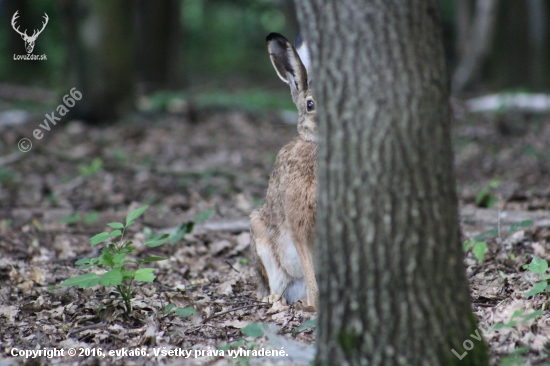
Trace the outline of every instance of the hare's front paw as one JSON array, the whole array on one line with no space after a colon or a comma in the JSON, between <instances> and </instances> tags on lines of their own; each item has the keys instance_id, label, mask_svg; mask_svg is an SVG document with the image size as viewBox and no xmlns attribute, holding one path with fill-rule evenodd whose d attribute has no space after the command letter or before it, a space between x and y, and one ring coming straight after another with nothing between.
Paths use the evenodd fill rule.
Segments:
<instances>
[{"instance_id":1,"label":"hare's front paw","mask_svg":"<svg viewBox=\"0 0 550 366\"><path fill-rule=\"evenodd\" d=\"M271 294L268 296L263 298L262 301L267 302L271 304L276 302L279 301L281 302L281 305L287 305L286 300L282 295L276 294Z\"/></svg>"}]
</instances>

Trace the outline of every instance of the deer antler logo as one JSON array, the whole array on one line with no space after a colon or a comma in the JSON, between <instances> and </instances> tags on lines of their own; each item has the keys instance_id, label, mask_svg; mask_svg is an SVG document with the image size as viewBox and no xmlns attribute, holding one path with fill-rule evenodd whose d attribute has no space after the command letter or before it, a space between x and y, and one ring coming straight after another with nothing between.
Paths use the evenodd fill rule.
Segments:
<instances>
[{"instance_id":1,"label":"deer antler logo","mask_svg":"<svg viewBox=\"0 0 550 366\"><path fill-rule=\"evenodd\" d=\"M24 32L19 31L19 27L16 28L16 20L19 16L17 10L12 18L11 23L12 27L17 33L21 35L25 43L25 47L28 54L32 53L37 38L45 28L47 24L49 19L46 13L44 14L45 21L40 31L34 30L33 34L30 36L27 35L27 30Z\"/></svg>"}]
</instances>

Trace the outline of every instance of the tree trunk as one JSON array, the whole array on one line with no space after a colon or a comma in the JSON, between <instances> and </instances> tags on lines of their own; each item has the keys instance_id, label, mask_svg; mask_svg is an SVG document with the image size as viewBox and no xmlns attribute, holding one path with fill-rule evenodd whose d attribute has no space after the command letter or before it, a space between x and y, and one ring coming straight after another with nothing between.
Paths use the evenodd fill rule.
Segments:
<instances>
[{"instance_id":1,"label":"tree trunk","mask_svg":"<svg viewBox=\"0 0 550 366\"><path fill-rule=\"evenodd\" d=\"M317 224L320 301L316 363L327 365L486 365L488 361L487 348L483 341L475 341L477 323L470 306L468 285L462 260L450 134L449 83L444 59L437 0L414 0L301 0L296 2L299 19L311 49L319 119L318 214Z\"/></svg>"},{"instance_id":2,"label":"tree trunk","mask_svg":"<svg viewBox=\"0 0 550 366\"><path fill-rule=\"evenodd\" d=\"M70 111L70 118L76 118L91 122L96 122L115 118L132 106L132 99L134 90L133 69L133 49L132 45L133 23L132 2L128 0L102 0L98 1L78 0L68 0L61 3L61 10L64 17L63 22L65 29L68 53L67 60L66 93L71 88L75 87L81 92L83 96Z\"/></svg>"},{"instance_id":3,"label":"tree trunk","mask_svg":"<svg viewBox=\"0 0 550 366\"><path fill-rule=\"evenodd\" d=\"M487 57L490 53L495 29L495 25L498 1L496 0L477 0L476 6L476 10L470 30L468 41L464 47L464 52L456 69L453 76L453 88L456 92L460 92L470 84L475 78L479 76L482 66L485 62Z\"/></svg>"},{"instance_id":4,"label":"tree trunk","mask_svg":"<svg viewBox=\"0 0 550 366\"><path fill-rule=\"evenodd\" d=\"M179 78L176 72L179 62L179 26L180 0L139 0L134 3L136 10L136 66L140 89L146 94L156 90L163 89L170 85L175 86Z\"/></svg>"}]
</instances>

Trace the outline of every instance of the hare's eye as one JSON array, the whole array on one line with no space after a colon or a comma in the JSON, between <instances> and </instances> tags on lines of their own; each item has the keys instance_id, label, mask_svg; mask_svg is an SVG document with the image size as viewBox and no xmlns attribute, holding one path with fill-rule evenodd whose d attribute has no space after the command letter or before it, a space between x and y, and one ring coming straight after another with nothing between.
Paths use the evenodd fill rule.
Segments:
<instances>
[{"instance_id":1,"label":"hare's eye","mask_svg":"<svg viewBox=\"0 0 550 366\"><path fill-rule=\"evenodd\" d=\"M308 100L306 104L307 110L309 112L313 110L315 106L313 101L309 100Z\"/></svg>"}]
</instances>

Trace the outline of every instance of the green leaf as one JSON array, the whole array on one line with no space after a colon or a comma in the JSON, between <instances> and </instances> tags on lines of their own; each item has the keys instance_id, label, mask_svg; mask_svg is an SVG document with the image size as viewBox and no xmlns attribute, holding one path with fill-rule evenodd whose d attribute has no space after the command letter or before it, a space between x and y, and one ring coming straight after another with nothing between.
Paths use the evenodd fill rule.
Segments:
<instances>
[{"instance_id":1,"label":"green leaf","mask_svg":"<svg viewBox=\"0 0 550 366\"><path fill-rule=\"evenodd\" d=\"M136 281L150 282L154 282L153 281L155 277L153 273L151 272L155 271L155 268L143 268L135 271L135 273L134 277Z\"/></svg>"},{"instance_id":2,"label":"green leaf","mask_svg":"<svg viewBox=\"0 0 550 366\"><path fill-rule=\"evenodd\" d=\"M533 225L534 220L533 222L533 220L525 220L521 221L519 225L522 227L528 227L532 225Z\"/></svg>"},{"instance_id":3,"label":"green leaf","mask_svg":"<svg viewBox=\"0 0 550 366\"><path fill-rule=\"evenodd\" d=\"M526 346L522 347L519 347L515 350L511 352L510 351L510 355L516 355L525 353L529 351L530 349L530 347Z\"/></svg>"},{"instance_id":4,"label":"green leaf","mask_svg":"<svg viewBox=\"0 0 550 366\"><path fill-rule=\"evenodd\" d=\"M124 264L126 255L125 253L117 253L112 256L112 261L115 266L120 266Z\"/></svg>"},{"instance_id":5,"label":"green leaf","mask_svg":"<svg viewBox=\"0 0 550 366\"><path fill-rule=\"evenodd\" d=\"M172 244L174 244L180 241L184 236L184 235L192 232L194 227L194 222L191 221L180 224L179 227L170 234L169 239Z\"/></svg>"},{"instance_id":6,"label":"green leaf","mask_svg":"<svg viewBox=\"0 0 550 366\"><path fill-rule=\"evenodd\" d=\"M115 268L102 275L99 282L104 286L108 287L109 286L116 286L121 284L122 282L123 277L120 269Z\"/></svg>"},{"instance_id":7,"label":"green leaf","mask_svg":"<svg viewBox=\"0 0 550 366\"><path fill-rule=\"evenodd\" d=\"M82 258L78 260L75 263L75 265L81 265L90 264L90 262L91 260L86 258Z\"/></svg>"},{"instance_id":8,"label":"green leaf","mask_svg":"<svg viewBox=\"0 0 550 366\"><path fill-rule=\"evenodd\" d=\"M537 283L536 283L534 287L529 291L524 294L525 297L530 297L542 292L545 291L545 290L547 286L547 282L546 281L542 281Z\"/></svg>"},{"instance_id":9,"label":"green leaf","mask_svg":"<svg viewBox=\"0 0 550 366\"><path fill-rule=\"evenodd\" d=\"M137 261L138 265L140 265L146 263L160 261L168 259L169 258L159 257L151 256L144 259L139 260Z\"/></svg>"},{"instance_id":10,"label":"green leaf","mask_svg":"<svg viewBox=\"0 0 550 366\"><path fill-rule=\"evenodd\" d=\"M187 307L185 308L178 308L173 312L177 315L183 318L193 315L197 314L196 310L192 307Z\"/></svg>"},{"instance_id":11,"label":"green leaf","mask_svg":"<svg viewBox=\"0 0 550 366\"><path fill-rule=\"evenodd\" d=\"M478 242L484 241L487 238L495 237L498 236L498 230L496 229L492 229L490 230L485 232L474 236L473 241Z\"/></svg>"},{"instance_id":12,"label":"green leaf","mask_svg":"<svg viewBox=\"0 0 550 366\"><path fill-rule=\"evenodd\" d=\"M112 231L109 235L111 237L115 237L120 236L122 235L122 231L117 229L117 230Z\"/></svg>"},{"instance_id":13,"label":"green leaf","mask_svg":"<svg viewBox=\"0 0 550 366\"><path fill-rule=\"evenodd\" d=\"M248 325L241 329L241 332L246 336L250 337L257 338L263 335L262 324L260 323L252 323Z\"/></svg>"},{"instance_id":14,"label":"green leaf","mask_svg":"<svg viewBox=\"0 0 550 366\"><path fill-rule=\"evenodd\" d=\"M148 207L148 205L147 205L145 206L144 206L134 210L127 215L126 220L126 227L130 226L136 218L140 216Z\"/></svg>"},{"instance_id":15,"label":"green leaf","mask_svg":"<svg viewBox=\"0 0 550 366\"><path fill-rule=\"evenodd\" d=\"M64 217L58 220L58 222L62 223L73 224L78 222L82 219L81 218L79 213L74 213L74 214Z\"/></svg>"},{"instance_id":16,"label":"green leaf","mask_svg":"<svg viewBox=\"0 0 550 366\"><path fill-rule=\"evenodd\" d=\"M486 242L476 242L473 247L472 252L479 262L483 262L483 258L485 254L487 246Z\"/></svg>"},{"instance_id":17,"label":"green leaf","mask_svg":"<svg viewBox=\"0 0 550 366\"><path fill-rule=\"evenodd\" d=\"M468 251L475 243L475 241L473 240L469 241L464 241L463 244L463 251Z\"/></svg>"},{"instance_id":18,"label":"green leaf","mask_svg":"<svg viewBox=\"0 0 550 366\"><path fill-rule=\"evenodd\" d=\"M165 306L164 314L168 314L175 306L173 303L169 303L169 304Z\"/></svg>"},{"instance_id":19,"label":"green leaf","mask_svg":"<svg viewBox=\"0 0 550 366\"><path fill-rule=\"evenodd\" d=\"M103 266L111 267L115 265L114 261L113 260L113 254L106 250L103 250L100 256L99 255L99 260L98 264L102 265Z\"/></svg>"},{"instance_id":20,"label":"green leaf","mask_svg":"<svg viewBox=\"0 0 550 366\"><path fill-rule=\"evenodd\" d=\"M527 269L534 273L539 274L544 274L548 268L548 264L545 260L535 257L534 256L531 262L527 267Z\"/></svg>"},{"instance_id":21,"label":"green leaf","mask_svg":"<svg viewBox=\"0 0 550 366\"><path fill-rule=\"evenodd\" d=\"M107 224L108 226L114 229L120 229L124 228L124 225L122 223L116 222L112 222Z\"/></svg>"},{"instance_id":22,"label":"green leaf","mask_svg":"<svg viewBox=\"0 0 550 366\"><path fill-rule=\"evenodd\" d=\"M242 339L241 340L223 345L220 346L216 349L227 351L233 349L237 349L243 345L245 341L246 340Z\"/></svg>"},{"instance_id":23,"label":"green leaf","mask_svg":"<svg viewBox=\"0 0 550 366\"><path fill-rule=\"evenodd\" d=\"M506 356L502 357L500 361L499 366L521 366L526 364L526 360L525 357L518 355L514 355L510 356Z\"/></svg>"},{"instance_id":24,"label":"green leaf","mask_svg":"<svg viewBox=\"0 0 550 366\"><path fill-rule=\"evenodd\" d=\"M198 223L198 222L202 222L205 221L210 218L211 215L213 214L214 210L215 209L211 208L196 215L194 221Z\"/></svg>"},{"instance_id":25,"label":"green leaf","mask_svg":"<svg viewBox=\"0 0 550 366\"><path fill-rule=\"evenodd\" d=\"M510 319L512 320L517 317L523 315L523 310L520 309L515 311L514 312L511 317Z\"/></svg>"},{"instance_id":26,"label":"green leaf","mask_svg":"<svg viewBox=\"0 0 550 366\"><path fill-rule=\"evenodd\" d=\"M98 212L94 211L93 211L85 217L83 221L84 221L85 224L91 224L95 222L99 219L99 215Z\"/></svg>"},{"instance_id":27,"label":"green leaf","mask_svg":"<svg viewBox=\"0 0 550 366\"><path fill-rule=\"evenodd\" d=\"M543 314L543 310L538 310L533 312L529 314L528 314L523 317L523 322L525 322L531 319L533 319L537 318Z\"/></svg>"},{"instance_id":28,"label":"green leaf","mask_svg":"<svg viewBox=\"0 0 550 366\"><path fill-rule=\"evenodd\" d=\"M317 326L317 318L313 318L306 321L300 326L294 329L293 333L298 333L309 328L315 329Z\"/></svg>"},{"instance_id":29,"label":"green leaf","mask_svg":"<svg viewBox=\"0 0 550 366\"><path fill-rule=\"evenodd\" d=\"M91 246L94 246L108 239L109 237L109 233L105 232L102 232L90 238Z\"/></svg>"},{"instance_id":30,"label":"green leaf","mask_svg":"<svg viewBox=\"0 0 550 366\"><path fill-rule=\"evenodd\" d=\"M533 224L533 220L523 220L523 221L512 224L509 230L507 231L510 233L514 232L517 228L522 227L527 227L532 225Z\"/></svg>"},{"instance_id":31,"label":"green leaf","mask_svg":"<svg viewBox=\"0 0 550 366\"><path fill-rule=\"evenodd\" d=\"M66 287L77 286L82 289L87 288L93 287L99 283L99 278L96 273L91 272L86 274L73 277L68 279L64 281L61 285Z\"/></svg>"},{"instance_id":32,"label":"green leaf","mask_svg":"<svg viewBox=\"0 0 550 366\"><path fill-rule=\"evenodd\" d=\"M123 280L131 279L134 278L135 274L136 271L132 271L126 270L123 268L121 268L121 272L123 277Z\"/></svg>"},{"instance_id":33,"label":"green leaf","mask_svg":"<svg viewBox=\"0 0 550 366\"><path fill-rule=\"evenodd\" d=\"M159 246L163 244L168 240L169 234L161 234L157 236L150 239L146 240L145 245L149 247L155 247Z\"/></svg>"}]
</instances>

